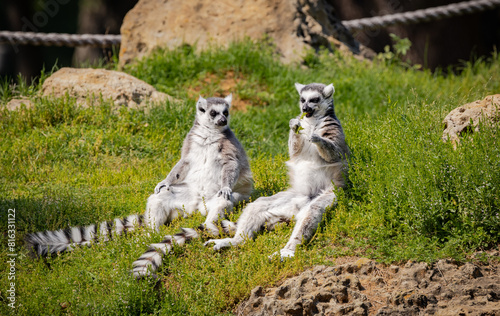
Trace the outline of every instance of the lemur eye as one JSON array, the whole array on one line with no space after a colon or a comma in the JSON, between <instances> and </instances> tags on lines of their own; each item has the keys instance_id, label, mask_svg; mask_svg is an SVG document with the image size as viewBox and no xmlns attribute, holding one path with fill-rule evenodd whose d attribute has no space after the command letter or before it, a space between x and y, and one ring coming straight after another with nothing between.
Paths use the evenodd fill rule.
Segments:
<instances>
[{"instance_id":1,"label":"lemur eye","mask_svg":"<svg viewBox=\"0 0 500 316\"><path fill-rule=\"evenodd\" d=\"M228 116L228 112L226 109L223 113L223 115L227 117Z\"/></svg>"},{"instance_id":2,"label":"lemur eye","mask_svg":"<svg viewBox=\"0 0 500 316\"><path fill-rule=\"evenodd\" d=\"M306 102L305 101L305 100L302 96L300 99L301 104L302 103Z\"/></svg>"},{"instance_id":3,"label":"lemur eye","mask_svg":"<svg viewBox=\"0 0 500 316\"><path fill-rule=\"evenodd\" d=\"M213 119L217 114L217 112L213 110L210 112L210 115Z\"/></svg>"},{"instance_id":4,"label":"lemur eye","mask_svg":"<svg viewBox=\"0 0 500 316\"><path fill-rule=\"evenodd\" d=\"M310 102L313 103L319 103L320 102L320 98L317 97L315 98L310 99Z\"/></svg>"},{"instance_id":5,"label":"lemur eye","mask_svg":"<svg viewBox=\"0 0 500 316\"><path fill-rule=\"evenodd\" d=\"M205 109L204 109L200 107L198 108L200 112L201 111L203 113L205 113Z\"/></svg>"}]
</instances>

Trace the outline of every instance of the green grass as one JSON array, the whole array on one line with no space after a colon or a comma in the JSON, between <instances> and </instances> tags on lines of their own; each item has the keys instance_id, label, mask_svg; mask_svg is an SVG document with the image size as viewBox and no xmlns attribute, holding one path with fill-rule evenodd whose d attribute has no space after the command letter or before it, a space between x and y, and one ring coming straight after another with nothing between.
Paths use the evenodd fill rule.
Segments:
<instances>
[{"instance_id":1,"label":"green grass","mask_svg":"<svg viewBox=\"0 0 500 316\"><path fill-rule=\"evenodd\" d=\"M350 58L325 53L310 59L308 69L295 65L285 66L277 60L268 44L245 42L198 53L188 45L173 51L160 51L123 70L186 102L179 104L163 104L143 110L116 110L108 103L88 109L77 108L73 99L48 99L35 96L37 87L9 88L7 83L1 85L3 103L14 95L25 94L36 102L34 108L15 111L0 110L0 228L7 233L7 209L16 208L16 313L21 315L104 314L216 315L227 314L258 285L271 285L314 264L334 264L336 257L347 255L367 256L382 262L403 262L408 259L430 261L445 257L466 260L472 251L498 246L500 238L500 150L498 126L481 126L481 132L465 137L457 150L441 140L443 118L452 108L500 91L500 60L496 55L487 60L464 64L459 74L446 76L379 63L362 63ZM200 215L175 221L159 233L147 236L143 230L126 237L44 260L29 259L21 241L27 232L87 224L143 211L147 197L179 158L182 141L193 121L196 93L188 93L197 86L204 97L231 92L254 105L243 111L232 111L231 126L249 154L255 181L254 198L279 192L287 187L286 173L288 120L300 113L294 83L332 82L336 89L335 100L337 116L341 119L352 154L350 169L351 187L339 193L339 206L328 210L318 232L310 243L299 248L295 258L282 263L268 260L267 256L284 246L292 229L285 225L272 232L264 232L241 247L216 254L197 241L176 250L164 263L157 282L135 282L129 274L130 265L152 242L183 227L195 227L203 220ZM13 311L8 306L8 263L0 261L0 314L5 315ZM231 91L223 91L215 84L229 73L240 79ZM2 258L8 258L8 235L4 232L0 238ZM237 220L241 207L231 218Z\"/></svg>"}]
</instances>

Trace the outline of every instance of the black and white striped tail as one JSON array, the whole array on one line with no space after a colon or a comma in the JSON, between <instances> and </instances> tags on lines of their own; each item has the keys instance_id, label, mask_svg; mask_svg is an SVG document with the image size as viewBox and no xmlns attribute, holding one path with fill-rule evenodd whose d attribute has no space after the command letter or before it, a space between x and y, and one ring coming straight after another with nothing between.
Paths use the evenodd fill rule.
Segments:
<instances>
[{"instance_id":1,"label":"black and white striped tail","mask_svg":"<svg viewBox=\"0 0 500 316\"><path fill-rule=\"evenodd\" d=\"M133 268L132 273L134 277L139 279L152 274L158 270L161 265L163 260L163 256L171 252L174 243L180 246L193 239L200 238L201 236L201 232L205 231L215 236L219 236L219 228L214 224L201 224L197 229L187 228L181 228L181 231L172 236L168 235L164 237L164 240L159 243L151 244L148 250L142 254L140 258L133 262ZM236 227L235 223L225 220L220 223L225 234L234 234Z\"/></svg>"},{"instance_id":2,"label":"black and white striped tail","mask_svg":"<svg viewBox=\"0 0 500 316\"><path fill-rule=\"evenodd\" d=\"M106 221L101 223L78 227L72 227L55 231L48 231L32 233L28 234L25 238L26 246L34 256L45 256L59 252L72 251L76 245L90 245L92 242L107 241L133 230L137 227L143 225L143 215L131 215L120 219L116 219L113 221Z\"/></svg>"}]
</instances>

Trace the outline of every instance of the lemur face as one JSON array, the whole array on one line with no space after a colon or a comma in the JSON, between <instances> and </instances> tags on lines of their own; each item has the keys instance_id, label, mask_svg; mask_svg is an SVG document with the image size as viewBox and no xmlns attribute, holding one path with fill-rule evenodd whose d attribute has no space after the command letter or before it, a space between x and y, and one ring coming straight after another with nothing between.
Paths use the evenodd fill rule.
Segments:
<instances>
[{"instance_id":1,"label":"lemur face","mask_svg":"<svg viewBox=\"0 0 500 316\"><path fill-rule=\"evenodd\" d=\"M225 128L228 124L229 116L229 109L231 104L232 96L231 94L224 98L218 98L216 97L204 99L204 98L200 96L197 105L197 112L196 116L199 122L203 125L209 127L213 127L221 129Z\"/></svg>"},{"instance_id":2,"label":"lemur face","mask_svg":"<svg viewBox=\"0 0 500 316\"><path fill-rule=\"evenodd\" d=\"M331 104L331 98L334 92L334 88L332 84L326 86L322 84L313 83L308 85L303 85L299 83L296 83L295 86L300 96L300 106L301 112L305 114L307 118L311 117L316 114L319 116L324 115L327 109Z\"/></svg>"}]
</instances>

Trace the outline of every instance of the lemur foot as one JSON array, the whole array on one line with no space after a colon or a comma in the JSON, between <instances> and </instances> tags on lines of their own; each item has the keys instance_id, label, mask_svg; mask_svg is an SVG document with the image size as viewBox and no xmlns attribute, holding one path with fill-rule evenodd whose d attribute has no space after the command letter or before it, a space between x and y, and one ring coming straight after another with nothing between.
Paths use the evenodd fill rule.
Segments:
<instances>
[{"instance_id":1,"label":"lemur foot","mask_svg":"<svg viewBox=\"0 0 500 316\"><path fill-rule=\"evenodd\" d=\"M170 188L169 184L164 180L157 184L157 185L154 190L155 195L156 194L159 194L161 190L168 191Z\"/></svg>"},{"instance_id":2,"label":"lemur foot","mask_svg":"<svg viewBox=\"0 0 500 316\"><path fill-rule=\"evenodd\" d=\"M209 247L207 246L211 246L213 243L213 249L217 251L221 250L221 249L237 245L233 238L225 238L223 239L211 239L206 242L205 242L204 246Z\"/></svg>"},{"instance_id":3,"label":"lemur foot","mask_svg":"<svg viewBox=\"0 0 500 316\"><path fill-rule=\"evenodd\" d=\"M280 257L280 261L284 261L284 260L289 258L293 258L295 254L295 251L290 250L286 249L282 249L278 252L276 252L269 256L269 260L271 260L279 255Z\"/></svg>"}]
</instances>

